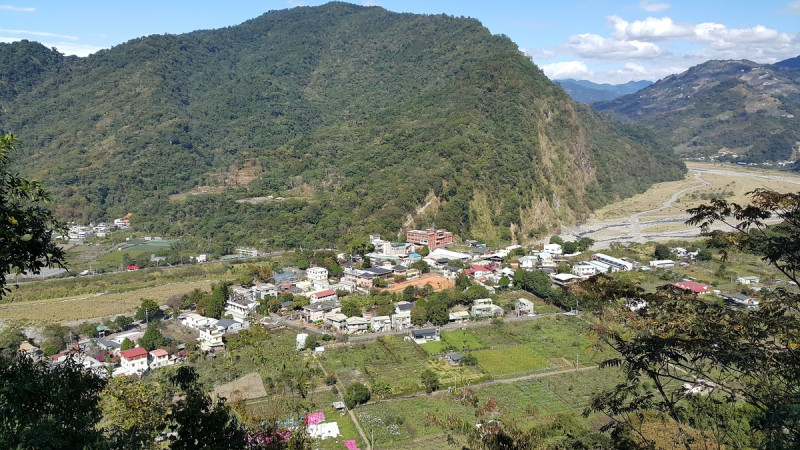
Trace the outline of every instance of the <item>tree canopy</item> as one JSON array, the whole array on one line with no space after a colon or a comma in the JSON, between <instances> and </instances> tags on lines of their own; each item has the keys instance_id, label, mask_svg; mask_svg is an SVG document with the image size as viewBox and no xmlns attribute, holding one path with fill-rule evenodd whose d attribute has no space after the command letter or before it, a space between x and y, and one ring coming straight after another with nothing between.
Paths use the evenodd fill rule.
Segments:
<instances>
[{"instance_id":1,"label":"tree canopy","mask_svg":"<svg viewBox=\"0 0 800 450\"><path fill-rule=\"evenodd\" d=\"M593 398L589 411L605 412L611 420L608 426L621 439L625 437L638 445L652 444L653 436L647 430L645 416L667 424L676 445L686 446L688 437L712 446L738 446L762 448L796 448L800 443L800 356L796 349L800 336L800 294L795 290L780 288L760 294L758 308L732 309L720 303L693 296L667 286L654 292L646 292L636 285L625 285L605 277L595 277L584 286L584 294L599 318L596 330L602 340L620 354L603 365L620 367L626 375L625 381ZM782 194L765 190L751 192L751 204L741 205L720 200L692 209L690 222L708 230L713 223L729 224L731 231L714 231L711 241L757 254L796 284L800 267L800 194ZM633 312L626 305L631 298L647 305ZM780 223L767 227L765 220L778 217Z\"/></svg>"},{"instance_id":2,"label":"tree canopy","mask_svg":"<svg viewBox=\"0 0 800 450\"><path fill-rule=\"evenodd\" d=\"M64 228L46 206L49 200L49 195L39 182L26 179L12 173L10 168L11 160L11 153L15 148L16 138L10 134L2 134L0 138L0 299L8 292L6 275L17 271L38 274L42 268L56 266L63 267L65 256L63 249L53 242L54 233L63 233Z\"/></svg>"}]
</instances>

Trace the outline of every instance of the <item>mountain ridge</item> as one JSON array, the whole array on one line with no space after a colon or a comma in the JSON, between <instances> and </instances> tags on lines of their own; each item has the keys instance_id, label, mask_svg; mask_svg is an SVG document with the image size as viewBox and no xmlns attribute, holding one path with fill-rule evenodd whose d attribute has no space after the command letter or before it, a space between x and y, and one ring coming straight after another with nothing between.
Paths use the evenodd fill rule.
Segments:
<instances>
[{"instance_id":1,"label":"mountain ridge","mask_svg":"<svg viewBox=\"0 0 800 450\"><path fill-rule=\"evenodd\" d=\"M598 101L603 101L612 100L621 96L634 93L652 84L652 82L647 80L631 81L625 83L613 85L606 83L599 84L587 80L565 79L552 80L557 83L576 101L589 104Z\"/></svg>"},{"instance_id":2,"label":"mountain ridge","mask_svg":"<svg viewBox=\"0 0 800 450\"><path fill-rule=\"evenodd\" d=\"M649 126L678 153L694 156L708 156L720 151L732 151L749 162L758 162L788 159L795 153L800 136L800 125L796 118L800 116L800 73L797 69L743 60L723 61L712 60L695 66L680 74L671 75L638 92L611 101L592 104L600 112L610 114L623 121Z\"/></svg>"},{"instance_id":3,"label":"mountain ridge","mask_svg":"<svg viewBox=\"0 0 800 450\"><path fill-rule=\"evenodd\" d=\"M397 231L410 214L431 195L438 205L413 222L415 226L446 226L462 235L490 240L528 240L537 231L583 218L593 207L644 190L650 183L680 176L684 169L651 140L577 105L519 52L513 41L492 34L474 19L394 13L345 3L272 11L240 25L179 35L147 35L85 58L63 58L3 103L0 127L23 138L22 155L16 167L27 174L42 179L59 200L54 207L62 216L88 220L134 212L133 222L141 231L193 236L202 241L260 244L277 247L336 243L353 233ZM256 204L237 201L260 196L285 196L285 201ZM0 44L0 54L17 54Z\"/></svg>"}]
</instances>

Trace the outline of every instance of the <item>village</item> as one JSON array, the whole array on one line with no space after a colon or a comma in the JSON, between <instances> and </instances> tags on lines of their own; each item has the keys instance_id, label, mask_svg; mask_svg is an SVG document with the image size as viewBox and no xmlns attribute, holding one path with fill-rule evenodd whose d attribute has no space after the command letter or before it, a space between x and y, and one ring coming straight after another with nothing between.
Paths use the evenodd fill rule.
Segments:
<instances>
[{"instance_id":1,"label":"village","mask_svg":"<svg viewBox=\"0 0 800 450\"><path fill-rule=\"evenodd\" d=\"M333 280L325 267L286 267L272 275L269 281L230 286L220 318L207 317L193 310L171 310L166 304L146 320L158 319L177 324L196 338L189 342L173 342L173 354L163 348L145 349L137 345L149 323L134 323L117 333L110 333L101 325L97 326L98 337L78 337L64 350L50 356L53 363L60 363L72 353L80 353L79 363L103 376L141 375L151 370L183 363L190 348L209 355L225 351L226 337L249 328L255 323L271 327L288 327L297 330L296 350L305 350L308 336L313 334L326 337L314 340L314 354L325 353L324 342L340 342L350 337L402 336L419 344L440 340L442 330L459 328L466 324L491 323L494 318L524 319L537 317L533 300L521 297L498 306L492 297L499 291L515 291L520 271L548 273L552 289L564 288L595 275L631 271L649 271L686 267L698 261L698 251L677 247L668 249L672 258L640 262L587 251L592 242L564 242L556 238L538 250L513 245L500 249L492 249L473 241L465 242L466 252L450 250L454 245L452 233L440 229L408 230L406 242L394 243L375 235L369 236L369 251L361 255L338 254L344 273ZM433 323L424 316L415 317L414 292L434 292L455 287L458 277L465 277L470 285L479 286L486 295L448 308L446 318ZM755 293L761 289L758 276L741 276L735 281L746 288L737 292L722 292L690 277L673 283L675 287L698 295L715 294L735 307L758 307ZM378 311L374 309L345 314L341 305L347 297L383 293L408 294ZM36 357L41 357L41 350L25 340L19 350ZM445 357L457 362L464 354L451 351ZM560 310L560 314L579 315L578 304L571 310ZM126 341L134 345L125 349Z\"/></svg>"}]
</instances>

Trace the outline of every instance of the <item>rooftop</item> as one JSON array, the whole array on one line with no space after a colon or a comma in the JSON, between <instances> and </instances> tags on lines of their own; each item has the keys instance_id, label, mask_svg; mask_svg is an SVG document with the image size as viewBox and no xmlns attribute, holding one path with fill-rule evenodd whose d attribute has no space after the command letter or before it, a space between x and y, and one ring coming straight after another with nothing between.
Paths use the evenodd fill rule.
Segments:
<instances>
[{"instance_id":1,"label":"rooftop","mask_svg":"<svg viewBox=\"0 0 800 450\"><path fill-rule=\"evenodd\" d=\"M146 356L148 352L146 349L139 347L123 351L120 353L123 358L129 359Z\"/></svg>"}]
</instances>

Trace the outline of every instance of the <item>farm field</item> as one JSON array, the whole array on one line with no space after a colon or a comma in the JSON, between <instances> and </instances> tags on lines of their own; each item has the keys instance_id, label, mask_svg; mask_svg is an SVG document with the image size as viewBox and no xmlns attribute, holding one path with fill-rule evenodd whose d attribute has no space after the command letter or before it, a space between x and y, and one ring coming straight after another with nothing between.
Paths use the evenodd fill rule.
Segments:
<instances>
[{"instance_id":1,"label":"farm field","mask_svg":"<svg viewBox=\"0 0 800 450\"><path fill-rule=\"evenodd\" d=\"M443 385L460 384L479 381L485 379L486 375L479 367L455 366L436 359L429 358L428 354L412 342L404 341L400 336L380 338L377 342L369 344L357 344L351 347L340 347L329 350L321 361L328 373L336 373L340 380L345 386L356 381L372 386L378 383L389 387L389 396L396 396L418 392L421 388L420 373L426 369L430 369L437 373Z\"/></svg>"},{"instance_id":2,"label":"farm field","mask_svg":"<svg viewBox=\"0 0 800 450\"><path fill-rule=\"evenodd\" d=\"M495 378L540 371L554 368L535 352L527 346L523 345L518 345L500 349L492 350L482 350L473 352L477 359L479 365L489 372Z\"/></svg>"},{"instance_id":3,"label":"farm field","mask_svg":"<svg viewBox=\"0 0 800 450\"><path fill-rule=\"evenodd\" d=\"M505 323L501 326L491 325L470 330L477 340L489 349L473 352L480 366L495 378L517 377L530 373L552 370L574 366L576 356L579 366L594 365L611 356L607 351L600 351L593 348L594 341L588 336L589 331L587 326L580 318L558 316L540 318L533 321Z\"/></svg>"},{"instance_id":4,"label":"farm field","mask_svg":"<svg viewBox=\"0 0 800 450\"><path fill-rule=\"evenodd\" d=\"M431 426L426 423L426 418L429 414L441 417L447 414L452 414L464 418L474 415L474 409L461 403L445 395L392 400L361 406L355 409L356 415L365 433L374 432L374 440L377 448L406 448L406 444L418 439L444 434L444 430L436 426Z\"/></svg>"},{"instance_id":5,"label":"farm field","mask_svg":"<svg viewBox=\"0 0 800 450\"><path fill-rule=\"evenodd\" d=\"M12 320L30 323L70 322L93 319L131 312L138 306L143 298L150 298L162 305L171 295L182 295L196 289L209 290L211 282L224 279L232 279L233 275L221 264L204 264L169 268L153 268L135 271L26 283L12 290L0 305L0 320Z\"/></svg>"},{"instance_id":6,"label":"farm field","mask_svg":"<svg viewBox=\"0 0 800 450\"><path fill-rule=\"evenodd\" d=\"M485 405L489 398L496 403L499 420L516 420L518 425L531 426L551 419L558 414L569 414L578 415L585 409L592 394L603 389L612 387L619 379L619 373L612 369L597 369L578 372L565 372L524 381L475 388L474 392L480 405ZM475 420L475 409L461 402L457 394L440 393L435 395L396 399L368 404L355 409L358 419L366 433L374 432L375 445L379 448L426 448L423 443L446 442L446 431L426 421L427 416L439 418L453 417L468 421Z\"/></svg>"},{"instance_id":7,"label":"farm field","mask_svg":"<svg viewBox=\"0 0 800 450\"><path fill-rule=\"evenodd\" d=\"M332 403L339 400L338 396L330 391L322 391L308 395L307 399L303 399L298 396L280 396L276 395L247 402L246 409L249 413L258 418L269 418L285 422L295 420L303 414L322 412L325 417L325 423L336 422L339 428L340 436L335 438L319 439L314 441L313 448L318 449L335 449L339 450L345 448L344 442L348 440L355 440L359 448L366 448L366 444L361 438L349 414L343 414L332 407ZM287 412L287 411L296 411L295 415Z\"/></svg>"},{"instance_id":8,"label":"farm field","mask_svg":"<svg viewBox=\"0 0 800 450\"><path fill-rule=\"evenodd\" d=\"M393 397L415 393L421 390L419 373L429 368L438 374L442 386L456 386L475 383L491 378L499 379L516 377L574 367L577 356L579 367L593 366L612 355L608 352L595 349L586 324L579 317L540 317L535 320L486 325L468 329L442 332L442 341L426 343L420 346L396 336L383 338L372 344L358 344L330 349L321 361L327 371L335 373L345 386L357 381L372 386L379 385L386 389L385 397ZM433 355L445 353L447 348L471 351L479 363L475 366L452 365Z\"/></svg>"},{"instance_id":9,"label":"farm field","mask_svg":"<svg viewBox=\"0 0 800 450\"><path fill-rule=\"evenodd\" d=\"M187 294L194 289L209 290L211 281L189 281L187 282L174 282L117 293L109 293L85 294L76 296L30 301L18 301L0 304L0 320L18 321L23 323L36 324L77 322L125 313L132 313L140 305L143 298L151 298L163 304L169 296Z\"/></svg>"}]
</instances>

